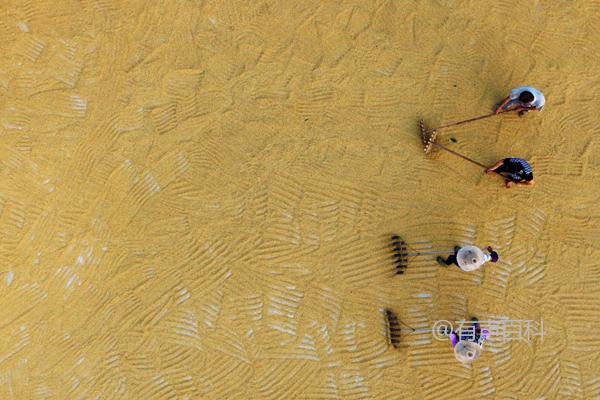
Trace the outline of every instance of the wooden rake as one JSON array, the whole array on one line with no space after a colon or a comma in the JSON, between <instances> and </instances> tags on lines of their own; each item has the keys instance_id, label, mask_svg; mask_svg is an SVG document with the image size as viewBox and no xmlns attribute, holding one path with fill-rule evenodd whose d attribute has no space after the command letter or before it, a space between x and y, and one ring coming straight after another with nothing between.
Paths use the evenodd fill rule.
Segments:
<instances>
[{"instance_id":1,"label":"wooden rake","mask_svg":"<svg viewBox=\"0 0 600 400\"><path fill-rule=\"evenodd\" d=\"M396 349L400 347L400 343L401 337L402 332L407 332L410 334L416 334L429 333L433 331L429 328L423 329L416 329L405 323L400 320L395 312L388 308L384 310L385 317L385 321L387 326L387 334L388 344L390 344ZM403 330L401 326L408 328Z\"/></svg>"},{"instance_id":2,"label":"wooden rake","mask_svg":"<svg viewBox=\"0 0 600 400\"><path fill-rule=\"evenodd\" d=\"M404 274L407 268L409 259L424 255L438 255L451 253L452 251L448 250L438 251L440 250L426 251L421 251L415 250L408 244L397 234L393 234L391 237L391 241L395 268L397 275Z\"/></svg>"},{"instance_id":3,"label":"wooden rake","mask_svg":"<svg viewBox=\"0 0 600 400\"><path fill-rule=\"evenodd\" d=\"M396 314L392 310L386 309L385 312L388 331L388 342L391 343L394 348L398 348L400 345L401 333L401 329L399 321Z\"/></svg>"},{"instance_id":4,"label":"wooden rake","mask_svg":"<svg viewBox=\"0 0 600 400\"><path fill-rule=\"evenodd\" d=\"M424 151L426 155L431 155L434 147L445 150L450 153L474 164L486 170L488 168L483 164L466 156L461 154L442 145L436 142L437 134L437 129L429 130L421 118L419 121L419 127L421 132L421 136L422 142L424 146Z\"/></svg>"},{"instance_id":5,"label":"wooden rake","mask_svg":"<svg viewBox=\"0 0 600 400\"><path fill-rule=\"evenodd\" d=\"M505 110L497 113L493 112L492 113L464 120L448 124L433 128L430 130L439 130L451 127L457 126L476 121L496 116L505 113L512 111L513 110Z\"/></svg>"}]
</instances>

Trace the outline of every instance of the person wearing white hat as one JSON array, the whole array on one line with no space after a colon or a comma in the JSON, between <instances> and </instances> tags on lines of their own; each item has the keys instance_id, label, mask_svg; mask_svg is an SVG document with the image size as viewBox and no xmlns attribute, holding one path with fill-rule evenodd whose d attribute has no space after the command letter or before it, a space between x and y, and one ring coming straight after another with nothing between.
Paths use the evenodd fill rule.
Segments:
<instances>
[{"instance_id":1,"label":"person wearing white hat","mask_svg":"<svg viewBox=\"0 0 600 400\"><path fill-rule=\"evenodd\" d=\"M524 86L512 90L509 96L504 99L496 109L495 112L497 114L504 111L517 111L520 117L524 117L529 111L542 111L545 104L545 96L538 90L529 86Z\"/></svg>"},{"instance_id":2,"label":"person wearing white hat","mask_svg":"<svg viewBox=\"0 0 600 400\"><path fill-rule=\"evenodd\" d=\"M489 261L496 263L499 259L498 253L488 246L486 250L490 253L488 255L476 246L465 246L461 247L457 246L454 248L455 252L446 259L440 256L437 257L437 262L441 265L446 267L453 264L457 265L462 270L466 272L470 272L480 268L484 264Z\"/></svg>"},{"instance_id":3,"label":"person wearing white hat","mask_svg":"<svg viewBox=\"0 0 600 400\"><path fill-rule=\"evenodd\" d=\"M449 336L453 347L455 356L457 360L465 364L469 364L479 358L484 343L489 337L489 331L483 329L482 331L477 318L472 318L473 326L465 332L461 330L459 335L455 332L451 332Z\"/></svg>"}]
</instances>

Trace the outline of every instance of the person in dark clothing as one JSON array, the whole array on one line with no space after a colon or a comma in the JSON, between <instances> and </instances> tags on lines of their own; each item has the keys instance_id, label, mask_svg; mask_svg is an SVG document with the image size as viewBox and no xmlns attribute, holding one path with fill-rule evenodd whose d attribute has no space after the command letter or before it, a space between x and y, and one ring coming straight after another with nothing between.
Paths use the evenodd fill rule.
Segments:
<instances>
[{"instance_id":1,"label":"person in dark clothing","mask_svg":"<svg viewBox=\"0 0 600 400\"><path fill-rule=\"evenodd\" d=\"M535 183L533 177L533 170L530 164L526 160L519 158L506 158L499 161L493 166L486 170L486 174L498 173L506 178L505 185L508 188L515 186L533 186Z\"/></svg>"},{"instance_id":2,"label":"person in dark clothing","mask_svg":"<svg viewBox=\"0 0 600 400\"><path fill-rule=\"evenodd\" d=\"M454 249L454 254L453 254L449 256L445 260L443 257L439 256L437 258L438 263L443 266L449 266L453 264L454 264L459 267L456 256L459 250L460 250L460 246L455 246Z\"/></svg>"}]
</instances>

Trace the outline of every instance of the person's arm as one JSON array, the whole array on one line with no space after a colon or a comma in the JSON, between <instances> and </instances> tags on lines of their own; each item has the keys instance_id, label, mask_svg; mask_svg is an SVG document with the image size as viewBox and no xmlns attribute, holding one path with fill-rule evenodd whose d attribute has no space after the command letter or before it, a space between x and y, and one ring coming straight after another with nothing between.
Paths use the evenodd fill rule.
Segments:
<instances>
[{"instance_id":1,"label":"person's arm","mask_svg":"<svg viewBox=\"0 0 600 400\"><path fill-rule=\"evenodd\" d=\"M500 160L493 166L485 170L486 174L490 174L492 173L504 163L504 160Z\"/></svg>"},{"instance_id":2,"label":"person's arm","mask_svg":"<svg viewBox=\"0 0 600 400\"><path fill-rule=\"evenodd\" d=\"M451 332L449 336L453 347L455 347L458 342L459 341L458 336L455 332Z\"/></svg>"},{"instance_id":3,"label":"person's arm","mask_svg":"<svg viewBox=\"0 0 600 400\"><path fill-rule=\"evenodd\" d=\"M535 106L527 107L520 106L520 107L510 111L516 111L514 112L518 113L519 117L523 117L528 113L534 111L539 111Z\"/></svg>"},{"instance_id":4,"label":"person's arm","mask_svg":"<svg viewBox=\"0 0 600 400\"><path fill-rule=\"evenodd\" d=\"M506 97L498 108L496 109L495 114L499 114L511 99L509 95L508 97Z\"/></svg>"},{"instance_id":5,"label":"person's arm","mask_svg":"<svg viewBox=\"0 0 600 400\"><path fill-rule=\"evenodd\" d=\"M486 248L489 253L490 253L491 261L495 263L496 262L499 260L499 256L497 252L493 250L494 249L490 246L489 246Z\"/></svg>"},{"instance_id":6,"label":"person's arm","mask_svg":"<svg viewBox=\"0 0 600 400\"><path fill-rule=\"evenodd\" d=\"M499 254L495 251L492 251L491 253L492 261L494 262L498 262L499 258Z\"/></svg>"}]
</instances>

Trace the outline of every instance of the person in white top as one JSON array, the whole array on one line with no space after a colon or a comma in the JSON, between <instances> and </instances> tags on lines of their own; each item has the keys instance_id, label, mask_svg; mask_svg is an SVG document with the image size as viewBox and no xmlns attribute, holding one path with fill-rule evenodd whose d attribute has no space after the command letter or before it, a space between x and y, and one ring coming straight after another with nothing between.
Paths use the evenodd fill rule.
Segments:
<instances>
[{"instance_id":1,"label":"person in white top","mask_svg":"<svg viewBox=\"0 0 600 400\"><path fill-rule=\"evenodd\" d=\"M512 90L509 96L504 99L496 109L495 112L497 114L504 111L513 111L518 112L520 117L524 117L529 111L542 111L545 104L545 96L538 90L529 86L524 86Z\"/></svg>"},{"instance_id":2,"label":"person in white top","mask_svg":"<svg viewBox=\"0 0 600 400\"><path fill-rule=\"evenodd\" d=\"M463 272L470 272L479 269L484 264L489 261L496 263L499 259L499 254L489 246L487 247L488 255L476 246L465 246L461 247L457 246L454 249L454 254L451 255L446 259L440 256L437 257L437 262L441 265L446 267L455 263Z\"/></svg>"}]
</instances>

